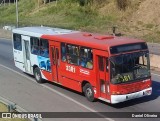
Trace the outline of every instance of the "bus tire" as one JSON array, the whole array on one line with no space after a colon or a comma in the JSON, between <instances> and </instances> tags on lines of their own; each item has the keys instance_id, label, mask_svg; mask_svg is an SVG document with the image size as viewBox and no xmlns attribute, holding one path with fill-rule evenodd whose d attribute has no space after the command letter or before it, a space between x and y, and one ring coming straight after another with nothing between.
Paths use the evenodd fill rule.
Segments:
<instances>
[{"instance_id":1,"label":"bus tire","mask_svg":"<svg viewBox=\"0 0 160 121\"><path fill-rule=\"evenodd\" d=\"M95 100L94 96L94 92L92 87L91 84L88 83L86 84L85 85L83 88L85 96L86 97L88 101L93 102Z\"/></svg>"},{"instance_id":2,"label":"bus tire","mask_svg":"<svg viewBox=\"0 0 160 121\"><path fill-rule=\"evenodd\" d=\"M34 76L37 82L40 83L44 83L44 79L43 81L40 70L37 66L34 70Z\"/></svg>"}]
</instances>

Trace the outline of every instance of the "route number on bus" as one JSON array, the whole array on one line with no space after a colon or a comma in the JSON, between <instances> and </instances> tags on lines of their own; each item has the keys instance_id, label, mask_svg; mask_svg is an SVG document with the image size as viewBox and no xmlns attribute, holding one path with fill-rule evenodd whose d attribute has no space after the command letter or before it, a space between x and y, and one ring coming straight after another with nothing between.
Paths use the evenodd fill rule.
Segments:
<instances>
[{"instance_id":1,"label":"route number on bus","mask_svg":"<svg viewBox=\"0 0 160 121\"><path fill-rule=\"evenodd\" d=\"M66 72L67 71L75 73L75 69L76 71L75 67L71 66L68 66L67 64L66 68Z\"/></svg>"}]
</instances>

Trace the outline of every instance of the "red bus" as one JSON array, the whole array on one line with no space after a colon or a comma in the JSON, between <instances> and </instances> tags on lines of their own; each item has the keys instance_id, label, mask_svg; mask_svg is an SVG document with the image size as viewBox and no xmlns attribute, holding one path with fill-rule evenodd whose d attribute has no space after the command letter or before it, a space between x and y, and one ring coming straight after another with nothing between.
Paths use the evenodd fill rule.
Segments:
<instances>
[{"instance_id":1,"label":"red bus","mask_svg":"<svg viewBox=\"0 0 160 121\"><path fill-rule=\"evenodd\" d=\"M86 97L89 101L94 101L94 99L99 99L107 102L113 104L149 95L151 95L152 91L151 82L150 63L149 58L149 51L146 43L142 40L130 38L111 36L113 35L104 35L84 32L62 29L58 28L42 27L26 27L22 28L18 28L13 30L13 49L15 66L25 72L35 76L36 81L41 84L45 80L57 83L68 88L84 93Z\"/></svg>"}]
</instances>

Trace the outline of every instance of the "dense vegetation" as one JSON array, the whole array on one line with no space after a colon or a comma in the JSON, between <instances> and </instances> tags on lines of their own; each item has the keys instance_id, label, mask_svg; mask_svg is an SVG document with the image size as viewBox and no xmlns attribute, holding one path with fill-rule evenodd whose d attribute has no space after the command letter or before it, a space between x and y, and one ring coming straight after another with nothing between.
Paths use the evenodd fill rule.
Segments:
<instances>
[{"instance_id":1,"label":"dense vegetation","mask_svg":"<svg viewBox=\"0 0 160 121\"><path fill-rule=\"evenodd\" d=\"M140 4L146 0L132 0L134 1L128 0L56 0L42 0L19 0L18 7L19 5L19 25L22 26L43 25L65 28L80 30L85 31L104 33L112 33L112 28L114 25L117 29L117 32L123 35L136 37L146 39L144 40L158 42L159 40L160 31L158 29L154 29L156 25L152 23L144 24L143 21L137 21L134 23L131 19L134 12L138 9ZM12 24L16 25L15 3L10 5L2 6L4 5L0 6L0 23L2 26L6 24Z\"/></svg>"}]
</instances>

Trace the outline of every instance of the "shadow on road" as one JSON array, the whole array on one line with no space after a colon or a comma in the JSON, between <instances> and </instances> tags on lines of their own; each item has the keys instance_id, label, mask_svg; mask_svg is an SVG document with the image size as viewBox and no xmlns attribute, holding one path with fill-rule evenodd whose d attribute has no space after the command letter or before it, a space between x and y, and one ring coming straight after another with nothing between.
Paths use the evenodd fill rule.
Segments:
<instances>
[{"instance_id":1,"label":"shadow on road","mask_svg":"<svg viewBox=\"0 0 160 121\"><path fill-rule=\"evenodd\" d=\"M110 104L100 100L96 100L95 104L97 102L110 106L114 108L123 108L139 104L146 102L147 102L157 99L160 95L160 82L154 81L152 81L152 94L153 95L144 97L131 100L116 104ZM51 82L45 82L47 83L61 88L72 92L77 94L81 96L84 96L84 94L78 92L71 89L67 88L55 83ZM33 78L34 78L34 77L25 73L27 75Z\"/></svg>"},{"instance_id":2,"label":"shadow on road","mask_svg":"<svg viewBox=\"0 0 160 121\"><path fill-rule=\"evenodd\" d=\"M120 103L116 104L110 104L100 100L96 100L96 102L99 102L106 105L110 106L114 108L123 108L139 104L146 102L147 102L157 99L160 95L160 82L152 81L152 86L153 90L152 91L152 95L150 96L148 96L140 98L135 99ZM51 84L67 90L77 94L81 96L85 96L83 94L75 91L71 89L69 89L60 85L50 82L49 83Z\"/></svg>"}]
</instances>

